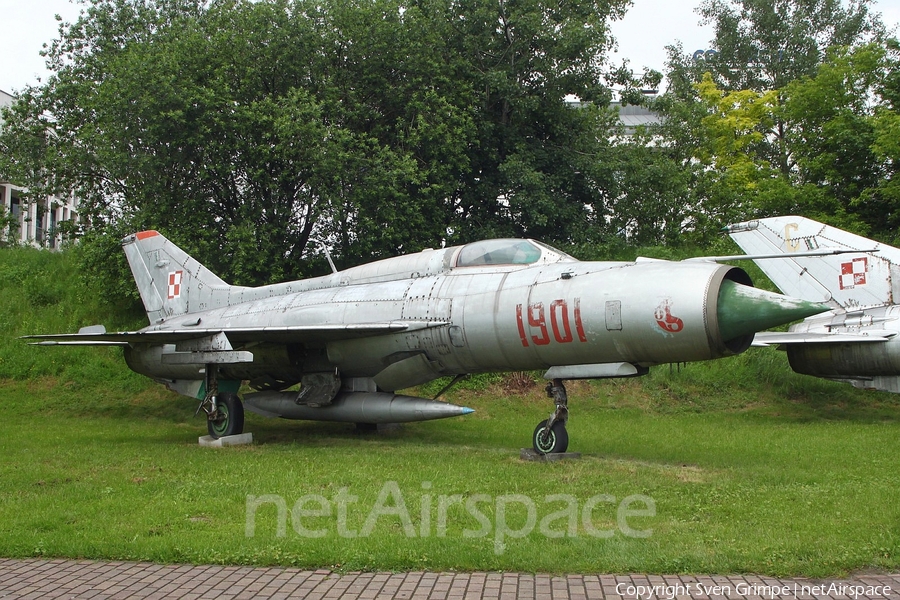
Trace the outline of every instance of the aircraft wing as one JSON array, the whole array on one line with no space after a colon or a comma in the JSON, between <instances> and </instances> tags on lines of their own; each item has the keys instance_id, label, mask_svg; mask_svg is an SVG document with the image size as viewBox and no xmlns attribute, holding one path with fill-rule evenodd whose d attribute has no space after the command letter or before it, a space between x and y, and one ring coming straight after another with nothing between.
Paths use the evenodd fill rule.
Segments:
<instances>
[{"instance_id":1,"label":"aircraft wing","mask_svg":"<svg viewBox=\"0 0 900 600\"><path fill-rule=\"evenodd\" d=\"M755 334L752 346L757 347L766 347L774 345L801 344L863 343L878 342L885 342L895 336L897 332L889 331L871 333L861 333L857 334L844 332L838 333L782 332L762 332Z\"/></svg>"},{"instance_id":2,"label":"aircraft wing","mask_svg":"<svg viewBox=\"0 0 900 600\"><path fill-rule=\"evenodd\" d=\"M212 339L224 334L230 343L253 342L276 342L315 343L425 329L447 325L445 321L391 321L373 323L235 328L184 328L168 330L145 330L108 333L101 327L86 328L78 333L22 336L26 340L33 340L36 345L92 345L96 346L146 344L174 344L193 340Z\"/></svg>"}]
</instances>

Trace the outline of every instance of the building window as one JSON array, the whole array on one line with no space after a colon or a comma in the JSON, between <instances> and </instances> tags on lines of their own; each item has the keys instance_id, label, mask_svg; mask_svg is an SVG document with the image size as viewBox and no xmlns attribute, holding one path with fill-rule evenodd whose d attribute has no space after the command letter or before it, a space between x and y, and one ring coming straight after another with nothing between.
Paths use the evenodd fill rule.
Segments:
<instances>
[{"instance_id":1,"label":"building window","mask_svg":"<svg viewBox=\"0 0 900 600\"><path fill-rule=\"evenodd\" d=\"M10 202L10 215L12 218L10 229L10 238L19 236L23 225L23 218L20 198L16 195L11 195Z\"/></svg>"},{"instance_id":2,"label":"building window","mask_svg":"<svg viewBox=\"0 0 900 600\"><path fill-rule=\"evenodd\" d=\"M58 210L56 208L52 208L49 212L49 217L48 244L51 249L56 249L56 240L57 218L57 214Z\"/></svg>"},{"instance_id":3,"label":"building window","mask_svg":"<svg viewBox=\"0 0 900 600\"><path fill-rule=\"evenodd\" d=\"M35 212L35 242L39 245L43 245L46 226L46 211L44 207L36 203L34 204Z\"/></svg>"}]
</instances>

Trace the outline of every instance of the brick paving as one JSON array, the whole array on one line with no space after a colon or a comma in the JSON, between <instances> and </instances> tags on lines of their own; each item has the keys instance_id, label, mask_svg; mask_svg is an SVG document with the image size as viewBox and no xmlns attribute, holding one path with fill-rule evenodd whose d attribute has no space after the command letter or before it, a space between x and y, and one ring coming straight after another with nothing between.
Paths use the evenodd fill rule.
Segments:
<instances>
[{"instance_id":1,"label":"brick paving","mask_svg":"<svg viewBox=\"0 0 900 600\"><path fill-rule=\"evenodd\" d=\"M481 572L471 573L410 572L406 573L335 573L330 571L267 567L168 565L144 563L28 559L0 559L0 600L85 599L108 600L117 599L245 600L260 599L285 600L292 598L315 600L357 599L362 600L511 600L522 599L547 600L567 599L576 600L602 599L645 600L835 600L845 598L856 600L900 600L900 574L865 574L842 580L781 579L750 575L715 576L655 575L564 575Z\"/></svg>"}]
</instances>

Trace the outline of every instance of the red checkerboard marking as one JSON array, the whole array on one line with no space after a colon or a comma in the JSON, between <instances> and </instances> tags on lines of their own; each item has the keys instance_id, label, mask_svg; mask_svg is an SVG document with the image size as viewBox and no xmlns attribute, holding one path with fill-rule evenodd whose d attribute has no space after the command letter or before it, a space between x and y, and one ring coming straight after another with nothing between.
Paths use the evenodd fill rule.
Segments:
<instances>
[{"instance_id":1,"label":"red checkerboard marking","mask_svg":"<svg viewBox=\"0 0 900 600\"><path fill-rule=\"evenodd\" d=\"M183 275L183 271L175 271L168 274L168 282L167 298L170 299L180 298Z\"/></svg>"},{"instance_id":2,"label":"red checkerboard marking","mask_svg":"<svg viewBox=\"0 0 900 600\"><path fill-rule=\"evenodd\" d=\"M851 262L841 263L840 290L851 289L858 285L866 285L867 257L853 259Z\"/></svg>"}]
</instances>

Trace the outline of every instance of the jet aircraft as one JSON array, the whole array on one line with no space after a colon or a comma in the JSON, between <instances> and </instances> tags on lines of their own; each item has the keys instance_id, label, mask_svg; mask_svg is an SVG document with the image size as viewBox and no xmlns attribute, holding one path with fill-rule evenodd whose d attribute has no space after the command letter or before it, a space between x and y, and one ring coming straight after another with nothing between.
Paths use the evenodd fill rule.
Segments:
<instances>
[{"instance_id":1,"label":"jet aircraft","mask_svg":"<svg viewBox=\"0 0 900 600\"><path fill-rule=\"evenodd\" d=\"M431 399L399 395L395 392L442 377L484 372L544 370L555 411L535 427L531 445L540 453L565 452L568 445L566 380L640 376L655 364L706 360L737 354L749 348L756 332L827 310L826 306L756 289L743 269L697 260L679 262L645 259L629 262L582 262L538 241L523 239L496 239L398 256L309 279L253 288L230 286L155 230L128 235L122 243L151 325L138 331L107 333L103 326L86 327L75 334L27 336L43 345L122 345L128 367L199 401L213 438L237 434L243 430L244 408L264 416L367 424L409 422L466 414L472 410ZM244 381L253 391L240 398L237 393Z\"/></svg>"},{"instance_id":2,"label":"jet aircraft","mask_svg":"<svg viewBox=\"0 0 900 600\"><path fill-rule=\"evenodd\" d=\"M783 216L763 219L730 225L726 229L733 240L748 254L777 252L786 258L779 260L755 260L757 264L782 292L811 301L825 302L833 308L830 312L812 317L790 327L786 333L768 332L757 334L754 345L779 345L786 350L792 369L799 373L847 382L857 387L900 393L900 305L900 250L800 216ZM801 254L827 250L843 253L814 257Z\"/></svg>"}]
</instances>

